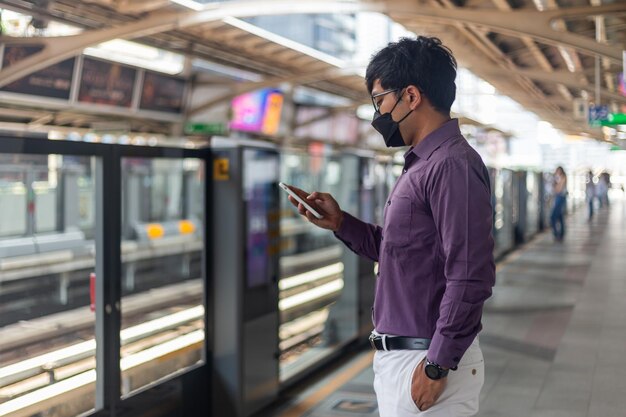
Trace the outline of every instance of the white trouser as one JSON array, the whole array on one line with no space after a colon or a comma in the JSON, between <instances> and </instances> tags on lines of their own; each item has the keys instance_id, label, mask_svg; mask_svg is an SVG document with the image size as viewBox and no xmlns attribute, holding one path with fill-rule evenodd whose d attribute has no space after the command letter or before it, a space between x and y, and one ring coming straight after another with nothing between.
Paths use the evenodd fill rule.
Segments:
<instances>
[{"instance_id":1,"label":"white trouser","mask_svg":"<svg viewBox=\"0 0 626 417\"><path fill-rule=\"evenodd\" d=\"M427 351L423 350L406 350L376 351L373 363L374 377L374 386L378 403L380 417L414 417L418 416L441 417L456 417L473 416L478 412L480 391L484 383L484 363L482 351L476 338L466 352L460 362L456 371L450 371L447 377L447 384L441 396L431 408L422 413L412 399L411 390L412 377L416 368L426 355Z\"/></svg>"}]
</instances>

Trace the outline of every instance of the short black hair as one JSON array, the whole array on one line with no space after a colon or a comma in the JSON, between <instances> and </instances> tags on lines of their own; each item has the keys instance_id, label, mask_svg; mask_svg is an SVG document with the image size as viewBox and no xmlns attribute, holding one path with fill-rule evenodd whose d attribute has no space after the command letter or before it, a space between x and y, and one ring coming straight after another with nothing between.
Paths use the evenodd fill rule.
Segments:
<instances>
[{"instance_id":1,"label":"short black hair","mask_svg":"<svg viewBox=\"0 0 626 417\"><path fill-rule=\"evenodd\" d=\"M368 90L371 95L374 83L378 78L383 89L402 89L411 85L416 86L429 100L435 109L441 113L448 115L456 94L456 87L455 83L457 63L450 49L443 45L440 39L433 37L419 36L415 38L403 38L396 42L392 42L373 56L367 68L366 75L366 81Z\"/></svg>"}]
</instances>

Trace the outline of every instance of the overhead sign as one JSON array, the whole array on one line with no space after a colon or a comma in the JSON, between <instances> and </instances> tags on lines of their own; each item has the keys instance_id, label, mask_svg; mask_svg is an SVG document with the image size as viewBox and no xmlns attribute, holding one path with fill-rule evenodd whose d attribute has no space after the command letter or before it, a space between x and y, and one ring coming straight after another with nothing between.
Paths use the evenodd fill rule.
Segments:
<instances>
[{"instance_id":1,"label":"overhead sign","mask_svg":"<svg viewBox=\"0 0 626 417\"><path fill-rule=\"evenodd\" d=\"M17 80L5 86L0 90L9 92L68 100L70 97L70 93L75 62L76 58L70 58L54 65L48 67ZM2 67L6 68L42 50L43 46L5 45L2 60Z\"/></svg>"},{"instance_id":2,"label":"overhead sign","mask_svg":"<svg viewBox=\"0 0 626 417\"><path fill-rule=\"evenodd\" d=\"M626 114L622 113L610 113L612 114L608 114L607 119L599 122L603 126L625 125L626 125Z\"/></svg>"},{"instance_id":3,"label":"overhead sign","mask_svg":"<svg viewBox=\"0 0 626 417\"><path fill-rule=\"evenodd\" d=\"M608 120L609 112L609 107L606 105L593 105L589 107L589 118L588 120L590 125L596 127L601 126L601 122Z\"/></svg>"},{"instance_id":4,"label":"overhead sign","mask_svg":"<svg viewBox=\"0 0 626 417\"><path fill-rule=\"evenodd\" d=\"M103 61L84 57L83 64L80 87L78 97L78 101L82 102L93 103L122 107L130 107L132 102L132 98L137 70L133 68L111 62Z\"/></svg>"},{"instance_id":5,"label":"overhead sign","mask_svg":"<svg viewBox=\"0 0 626 417\"><path fill-rule=\"evenodd\" d=\"M146 110L158 111L172 113L181 113L182 111L185 86L185 80L178 78L145 71L139 108Z\"/></svg>"},{"instance_id":6,"label":"overhead sign","mask_svg":"<svg viewBox=\"0 0 626 417\"><path fill-rule=\"evenodd\" d=\"M187 81L183 78L152 72L106 60L83 56L73 57L30 74L0 88L0 93L13 93L34 96L29 98L31 101L41 97L63 100L68 104L75 106L75 101L99 105L138 109L140 114L144 110L166 113L182 114ZM4 44L0 46L0 68L7 68L43 50L43 45ZM78 83L74 78L76 68L82 62ZM54 106L54 103L47 100L37 102L44 107ZM143 82L140 86L136 86L140 73L144 73ZM103 107L101 111L106 112L109 108ZM78 94L74 93L78 88Z\"/></svg>"},{"instance_id":7,"label":"overhead sign","mask_svg":"<svg viewBox=\"0 0 626 417\"><path fill-rule=\"evenodd\" d=\"M215 123L187 122L184 129L186 134L193 135L205 135L209 136L216 135L222 135L227 133L228 131L226 124L217 122Z\"/></svg>"}]
</instances>

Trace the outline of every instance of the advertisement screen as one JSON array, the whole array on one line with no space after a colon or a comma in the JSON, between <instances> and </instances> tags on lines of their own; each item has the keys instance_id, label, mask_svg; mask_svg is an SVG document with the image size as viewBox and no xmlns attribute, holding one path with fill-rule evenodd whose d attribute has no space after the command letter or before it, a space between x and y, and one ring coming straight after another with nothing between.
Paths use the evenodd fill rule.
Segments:
<instances>
[{"instance_id":1,"label":"advertisement screen","mask_svg":"<svg viewBox=\"0 0 626 417\"><path fill-rule=\"evenodd\" d=\"M275 135L279 129L283 100L283 96L279 91L270 89L264 89L235 97L232 101L232 112L233 116L229 126L231 129L236 130L271 135Z\"/></svg>"},{"instance_id":2,"label":"advertisement screen","mask_svg":"<svg viewBox=\"0 0 626 417\"><path fill-rule=\"evenodd\" d=\"M59 63L35 72L3 87L2 91L47 97L69 100L70 96L71 81L75 63L75 58L71 58ZM2 63L3 68L9 67L22 60L42 50L43 46L29 46L5 45Z\"/></svg>"},{"instance_id":3,"label":"advertisement screen","mask_svg":"<svg viewBox=\"0 0 626 417\"><path fill-rule=\"evenodd\" d=\"M145 110L158 111L172 113L182 113L184 91L185 87L185 81L181 79L150 72L146 72L144 77L141 98L139 107Z\"/></svg>"},{"instance_id":4,"label":"advertisement screen","mask_svg":"<svg viewBox=\"0 0 626 417\"><path fill-rule=\"evenodd\" d=\"M132 98L136 74L137 70L115 63L97 60L89 58L84 58L78 100L81 102L102 104L120 107L130 107L132 102Z\"/></svg>"},{"instance_id":5,"label":"advertisement screen","mask_svg":"<svg viewBox=\"0 0 626 417\"><path fill-rule=\"evenodd\" d=\"M248 289L269 284L275 272L271 259L277 253L279 218L277 211L278 204L277 200L278 164L278 159L275 153L259 150L245 149L244 154L244 199L246 214L246 280Z\"/></svg>"}]
</instances>

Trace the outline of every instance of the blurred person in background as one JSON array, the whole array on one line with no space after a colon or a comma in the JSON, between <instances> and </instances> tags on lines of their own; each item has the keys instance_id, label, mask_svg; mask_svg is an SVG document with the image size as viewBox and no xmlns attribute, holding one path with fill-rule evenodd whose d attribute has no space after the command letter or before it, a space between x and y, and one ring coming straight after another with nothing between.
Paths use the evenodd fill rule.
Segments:
<instances>
[{"instance_id":1,"label":"blurred person in background","mask_svg":"<svg viewBox=\"0 0 626 417\"><path fill-rule=\"evenodd\" d=\"M593 179L594 176L592 171L590 169L586 175L585 182L586 180L585 187L585 194L586 200L588 207L588 221L592 220L594 213L594 203L596 196L596 188Z\"/></svg>"},{"instance_id":2,"label":"blurred person in background","mask_svg":"<svg viewBox=\"0 0 626 417\"><path fill-rule=\"evenodd\" d=\"M596 187L596 192L598 200L599 200L600 208L604 207L609 205L608 194L609 187L610 183L610 175L606 172L602 172L599 177L598 183Z\"/></svg>"},{"instance_id":3,"label":"blurred person in background","mask_svg":"<svg viewBox=\"0 0 626 417\"><path fill-rule=\"evenodd\" d=\"M564 170L561 166L558 166L553 177L553 188L554 198L553 207L551 215L551 224L555 240L560 242L564 239L565 233L565 228L564 215L566 206L567 188L567 176Z\"/></svg>"}]
</instances>

